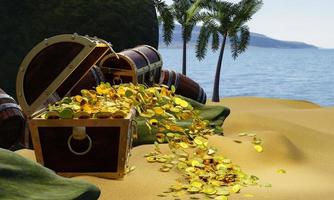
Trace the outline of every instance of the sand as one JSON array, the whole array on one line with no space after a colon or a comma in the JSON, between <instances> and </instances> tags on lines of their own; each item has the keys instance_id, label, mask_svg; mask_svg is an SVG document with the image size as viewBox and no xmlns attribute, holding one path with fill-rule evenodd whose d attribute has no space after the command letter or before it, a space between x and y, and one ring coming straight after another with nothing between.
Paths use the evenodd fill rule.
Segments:
<instances>
[{"instance_id":1,"label":"sand","mask_svg":"<svg viewBox=\"0 0 334 200\"><path fill-rule=\"evenodd\" d=\"M225 122L224 127L225 136L212 136L209 141L218 148L222 154L230 158L234 163L239 164L245 172L258 176L261 183L271 183L272 187L254 187L242 188L241 193L233 195L228 199L253 199L260 200L264 199L279 200L283 199L294 200L313 200L334 200L334 107L321 107L310 102L249 97L225 98L221 103L231 109L231 114ZM158 197L157 195L168 189L180 176L175 170L168 173L158 172L159 165L147 163L142 156L153 149L153 145L143 145L133 149L129 164L137 166L134 171L121 180L110 180L92 177L75 177L98 185L102 192L100 200L164 199L175 199ZM240 132L255 133L264 140L264 150L261 154L255 151L249 137L238 137ZM34 159L33 151L21 149L18 153L28 158ZM277 173L278 168L286 170L286 174ZM180 199L189 199L189 195L183 195ZM235 143L235 139L241 140L243 143ZM251 194L255 197L246 197L245 194ZM162 149L168 149L166 145L162 145ZM206 199L202 195L200 199Z\"/></svg>"}]
</instances>

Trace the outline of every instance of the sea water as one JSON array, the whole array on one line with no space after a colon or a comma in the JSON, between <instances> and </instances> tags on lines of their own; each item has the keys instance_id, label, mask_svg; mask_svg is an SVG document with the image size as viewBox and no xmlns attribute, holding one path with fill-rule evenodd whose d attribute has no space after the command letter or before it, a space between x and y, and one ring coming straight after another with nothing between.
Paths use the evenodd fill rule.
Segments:
<instances>
[{"instance_id":1,"label":"sea water","mask_svg":"<svg viewBox=\"0 0 334 200\"><path fill-rule=\"evenodd\" d=\"M220 85L220 97L247 96L293 99L300 100L307 100L325 106L334 106L334 50L320 49L281 49L267 48L249 47L246 52L242 54L235 60L231 57L230 49L226 48L222 66ZM204 60L198 61L195 56L195 49L190 47L187 51L187 76L198 82L203 87L209 98L212 98L213 85L215 73L219 52L208 51ZM161 48L159 50L163 58L163 68L182 72L182 49L178 48Z\"/></svg>"}]
</instances>

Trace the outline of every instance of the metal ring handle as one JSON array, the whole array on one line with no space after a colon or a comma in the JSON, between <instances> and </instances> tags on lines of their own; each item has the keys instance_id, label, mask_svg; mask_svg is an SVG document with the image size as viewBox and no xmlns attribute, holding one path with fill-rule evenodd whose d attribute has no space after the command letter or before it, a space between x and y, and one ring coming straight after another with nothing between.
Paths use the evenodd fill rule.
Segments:
<instances>
[{"instance_id":1,"label":"metal ring handle","mask_svg":"<svg viewBox=\"0 0 334 200\"><path fill-rule=\"evenodd\" d=\"M92 147L92 141L90 137L88 136L90 135L86 135L87 139L89 140L89 144L87 149L85 151L81 152L77 152L74 150L73 149L71 145L71 141L73 137L73 135L71 134L68 139L68 147L71 152L76 155L80 155L79 156L87 154L91 149Z\"/></svg>"}]
</instances>

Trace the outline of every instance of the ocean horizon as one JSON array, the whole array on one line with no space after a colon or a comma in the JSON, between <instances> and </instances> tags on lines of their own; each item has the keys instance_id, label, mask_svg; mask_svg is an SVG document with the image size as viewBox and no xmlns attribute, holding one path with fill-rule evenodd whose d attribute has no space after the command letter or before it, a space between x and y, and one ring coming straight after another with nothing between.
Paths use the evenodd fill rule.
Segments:
<instances>
[{"instance_id":1,"label":"ocean horizon","mask_svg":"<svg viewBox=\"0 0 334 200\"><path fill-rule=\"evenodd\" d=\"M230 49L226 47L222 67L220 83L220 97L250 96L287 99L311 101L322 106L334 106L334 49L289 49L250 47L234 61L231 56ZM215 71L219 52L213 52L208 49L207 56L202 61L196 60L194 47L187 48L187 76L199 83L203 88L207 94L207 98L212 98L212 94ZM163 69L174 70L178 72L182 71L182 48L158 48L163 58Z\"/></svg>"}]
</instances>

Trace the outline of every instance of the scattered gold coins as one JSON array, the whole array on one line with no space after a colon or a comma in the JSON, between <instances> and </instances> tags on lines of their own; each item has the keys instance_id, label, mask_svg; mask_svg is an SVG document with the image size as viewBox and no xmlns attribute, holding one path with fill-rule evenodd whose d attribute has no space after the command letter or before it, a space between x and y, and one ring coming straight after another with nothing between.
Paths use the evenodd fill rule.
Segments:
<instances>
[{"instance_id":1,"label":"scattered gold coins","mask_svg":"<svg viewBox=\"0 0 334 200\"><path fill-rule=\"evenodd\" d=\"M239 133L238 136L241 137L247 136L252 138L252 143L254 148L258 153L262 153L263 151L263 144L262 139L258 138L256 134L255 133L251 133L241 132L243 133ZM238 143L242 143L241 142L240 140L234 140L234 142Z\"/></svg>"},{"instance_id":2,"label":"scattered gold coins","mask_svg":"<svg viewBox=\"0 0 334 200\"><path fill-rule=\"evenodd\" d=\"M150 163L158 163L160 166L159 171L166 173L172 170L177 170L181 174L182 178L169 188L168 192L156 196L165 197L170 196L179 199L181 195L186 194L192 195L191 198L196 199L195 195L203 194L213 199L227 200L229 195L241 192L243 186L258 185L259 179L255 176L249 175L242 171L240 167L224 156L219 154L217 148L209 144L208 140L208 136L218 133L221 134L222 129L219 127L211 127L210 121L201 119L197 110L192 107L191 103L179 96L175 95L175 86L170 89L163 85L156 85L152 87L147 87L143 85L125 84L111 86L109 83L102 83L93 90L82 90L81 95L77 95L72 97L66 97L53 105L49 105L48 110L42 117L50 119L93 118L125 118L133 107L136 111L138 117L144 119L149 132L154 133L156 137L156 141L154 144L154 151L149 153L145 154L146 161ZM239 136L247 136L253 138L252 142L256 151L263 152L262 140L256 137L256 134L250 133L240 133ZM168 143L171 153L169 154L163 154L160 150L159 143ZM181 126L176 122L179 120L184 120L191 123L186 128ZM134 167L128 169L128 172L134 171ZM242 141L236 140L234 141L239 143Z\"/></svg>"},{"instance_id":3,"label":"scattered gold coins","mask_svg":"<svg viewBox=\"0 0 334 200\"><path fill-rule=\"evenodd\" d=\"M159 120L154 120L150 119L147 124L152 128L165 129L165 134L158 133L155 145L155 151L145 155L147 162L161 163L160 172L169 172L174 169L181 173L183 178L169 188L171 192L171 196L183 191L190 195L198 195L202 194L210 198L227 200L229 195L241 192L242 187L254 185L258 185L259 178L253 175L249 175L242 171L240 167L234 164L231 159L225 157L219 154L217 148L209 144L208 137L216 132L209 126L210 122L199 119L198 115L195 111L190 110L193 122L186 129L179 126L174 122L173 118L178 118L174 115L180 111L170 110L172 115L170 118L166 117ZM164 154L160 152L159 143L163 139L168 142L171 154ZM250 134L244 133L242 136L252 137L255 145L261 146L262 140L258 139L255 134ZM181 106L176 108L181 109L191 105L179 100L174 100L174 103ZM190 199L202 199L196 196L190 196Z\"/></svg>"},{"instance_id":4,"label":"scattered gold coins","mask_svg":"<svg viewBox=\"0 0 334 200\"><path fill-rule=\"evenodd\" d=\"M282 169L279 169L278 168L277 173L282 174L286 174L286 170Z\"/></svg>"}]
</instances>

